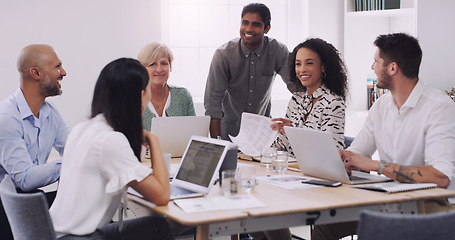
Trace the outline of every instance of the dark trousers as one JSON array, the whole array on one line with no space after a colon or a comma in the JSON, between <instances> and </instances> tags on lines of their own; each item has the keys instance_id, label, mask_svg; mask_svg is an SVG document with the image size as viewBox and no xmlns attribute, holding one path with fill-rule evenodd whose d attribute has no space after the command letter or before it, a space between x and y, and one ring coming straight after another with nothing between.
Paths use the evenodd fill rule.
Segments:
<instances>
[{"instance_id":1,"label":"dark trousers","mask_svg":"<svg viewBox=\"0 0 455 240\"><path fill-rule=\"evenodd\" d=\"M118 223L111 223L102 228L98 229L93 233L84 236L66 235L58 239L61 240L127 240L131 239L138 240L173 240L174 238L170 231L169 226L165 219L161 217L149 216L147 217L137 218L135 219L124 221L124 225L122 230L119 230Z\"/></svg>"},{"instance_id":2,"label":"dark trousers","mask_svg":"<svg viewBox=\"0 0 455 240\"><path fill-rule=\"evenodd\" d=\"M0 199L0 239L5 240L13 240L13 237L7 217ZM49 208L50 207L54 200L56 196L56 191L52 192L45 193L45 194L48 204ZM17 188L17 192L24 193L24 192ZM34 192L38 192L41 190L36 190L38 191L34 191Z\"/></svg>"}]
</instances>

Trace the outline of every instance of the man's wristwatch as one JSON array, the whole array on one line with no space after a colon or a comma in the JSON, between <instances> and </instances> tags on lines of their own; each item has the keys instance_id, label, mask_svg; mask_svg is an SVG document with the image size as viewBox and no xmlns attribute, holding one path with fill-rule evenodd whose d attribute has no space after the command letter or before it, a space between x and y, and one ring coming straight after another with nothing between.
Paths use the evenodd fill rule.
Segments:
<instances>
[{"instance_id":1,"label":"man's wristwatch","mask_svg":"<svg viewBox=\"0 0 455 240\"><path fill-rule=\"evenodd\" d=\"M388 162L384 160L380 160L379 162L379 166L378 171L377 171L379 175L381 175L386 167L389 165L389 162Z\"/></svg>"}]
</instances>

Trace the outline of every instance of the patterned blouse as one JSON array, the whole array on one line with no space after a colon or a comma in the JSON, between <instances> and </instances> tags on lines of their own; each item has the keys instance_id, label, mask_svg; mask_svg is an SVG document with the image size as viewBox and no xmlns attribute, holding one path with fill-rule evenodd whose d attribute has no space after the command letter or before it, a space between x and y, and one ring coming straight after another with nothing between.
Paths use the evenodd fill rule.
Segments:
<instances>
[{"instance_id":1,"label":"patterned blouse","mask_svg":"<svg viewBox=\"0 0 455 240\"><path fill-rule=\"evenodd\" d=\"M305 92L295 92L292 97L288 105L285 118L289 119L294 127L304 128L305 127L316 130L328 131L331 132L336 145L340 149L344 149L344 136L345 114L345 103L342 97L335 94L323 86L321 86L310 96ZM279 133L275 142L275 147L279 150L287 151L293 154L292 148L289 144L287 137L283 134ZM320 98L321 97L313 106L312 99ZM307 119L305 121L305 115L308 115Z\"/></svg>"}]
</instances>

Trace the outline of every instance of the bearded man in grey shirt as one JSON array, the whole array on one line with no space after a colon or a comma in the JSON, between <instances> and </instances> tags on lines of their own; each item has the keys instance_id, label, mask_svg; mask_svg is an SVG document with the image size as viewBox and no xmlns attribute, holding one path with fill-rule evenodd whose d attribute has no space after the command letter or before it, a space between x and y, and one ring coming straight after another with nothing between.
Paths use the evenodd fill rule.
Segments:
<instances>
[{"instance_id":1,"label":"bearded man in grey shirt","mask_svg":"<svg viewBox=\"0 0 455 240\"><path fill-rule=\"evenodd\" d=\"M211 136L229 140L228 135L236 136L239 131L242 112L254 113L270 117L271 107L271 88L277 72L281 77L291 92L293 86L289 79L288 60L289 52L287 47L282 43L272 38L264 36L271 28L270 22L271 18L270 10L264 4L256 3L251 3L243 7L241 17L240 38L233 39L220 47L214 53L207 80L204 99L205 115L211 116L210 131Z\"/></svg>"}]
</instances>

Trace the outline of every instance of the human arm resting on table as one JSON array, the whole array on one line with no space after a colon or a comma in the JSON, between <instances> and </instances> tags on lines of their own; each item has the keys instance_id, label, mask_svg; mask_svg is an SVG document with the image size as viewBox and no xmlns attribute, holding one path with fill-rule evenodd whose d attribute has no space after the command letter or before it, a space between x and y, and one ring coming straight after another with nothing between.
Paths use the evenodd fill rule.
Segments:
<instances>
[{"instance_id":1,"label":"human arm resting on table","mask_svg":"<svg viewBox=\"0 0 455 240\"><path fill-rule=\"evenodd\" d=\"M411 183L436 183L439 187L443 188L447 188L451 180L444 174L431 166L404 166L396 164L390 163L383 169L382 174L392 179L400 182ZM348 151L342 151L342 159L349 174L352 169L360 169L366 171L378 171L380 167L380 162L356 153Z\"/></svg>"},{"instance_id":2,"label":"human arm resting on table","mask_svg":"<svg viewBox=\"0 0 455 240\"><path fill-rule=\"evenodd\" d=\"M153 173L140 182L134 181L130 182L128 185L141 194L149 201L158 205L165 205L169 202L170 198L169 179L167 168L165 164L161 150L160 144L157 136L151 133L144 131L144 137L149 146L151 154L151 159L153 167Z\"/></svg>"}]
</instances>

